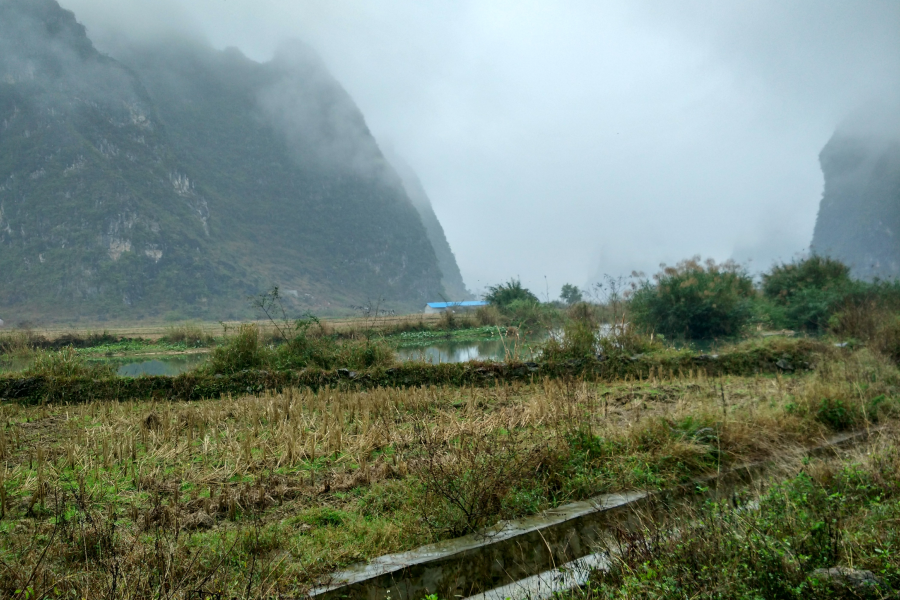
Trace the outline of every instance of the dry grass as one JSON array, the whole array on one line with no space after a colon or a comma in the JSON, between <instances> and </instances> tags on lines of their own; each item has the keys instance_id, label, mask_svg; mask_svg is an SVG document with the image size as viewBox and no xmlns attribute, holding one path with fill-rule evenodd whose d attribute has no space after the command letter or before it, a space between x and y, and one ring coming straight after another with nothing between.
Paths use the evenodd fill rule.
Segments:
<instances>
[{"instance_id":1,"label":"dry grass","mask_svg":"<svg viewBox=\"0 0 900 600\"><path fill-rule=\"evenodd\" d=\"M663 486L734 464L768 458L780 452L812 445L828 436L830 421L821 414L822 399L840 400L860 425L890 417L899 377L895 368L865 350L823 365L816 373L797 377L709 378L700 373L653 373L648 380L593 384L567 380L481 389L379 389L366 392L287 390L283 393L186 403L97 403L73 406L0 406L0 468L3 517L0 521L0 588L30 586L41 592L56 587L64 597L161 597L194 587L232 593L252 590L254 596L305 588L318 577L348 563L409 548L473 526L457 513L435 509L434 498L441 502L441 474L513 473L501 494L484 494L488 507L478 514L478 525L606 491ZM489 456L512 456L511 449L528 454L532 469L504 468Z\"/></svg>"},{"instance_id":2,"label":"dry grass","mask_svg":"<svg viewBox=\"0 0 900 600\"><path fill-rule=\"evenodd\" d=\"M188 325L175 325L171 323L147 324L113 324L91 325L83 327L35 327L25 330L12 330L0 334L1 339L14 338L23 334L44 337L51 340L66 336L85 337L98 330L102 330L115 337L138 338L157 340ZM408 315L322 319L322 324L327 334L353 333L358 334L368 330L374 330L386 334L421 328L432 327L440 321L441 315L415 313ZM219 337L223 335L223 323L228 332L235 331L243 322L204 322L190 323L189 327L207 336ZM257 323L262 333L273 333L275 328L270 321L262 320Z\"/></svg>"}]
</instances>

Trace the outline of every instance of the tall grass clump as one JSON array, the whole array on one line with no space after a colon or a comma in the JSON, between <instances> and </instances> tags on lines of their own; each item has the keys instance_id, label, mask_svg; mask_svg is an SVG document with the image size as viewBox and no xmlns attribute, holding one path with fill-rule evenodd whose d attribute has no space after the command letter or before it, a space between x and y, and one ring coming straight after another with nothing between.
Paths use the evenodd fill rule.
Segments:
<instances>
[{"instance_id":1,"label":"tall grass clump","mask_svg":"<svg viewBox=\"0 0 900 600\"><path fill-rule=\"evenodd\" d=\"M492 305L477 307L473 317L480 326L497 326L501 324L503 320L503 317L498 308Z\"/></svg>"},{"instance_id":2,"label":"tall grass clump","mask_svg":"<svg viewBox=\"0 0 900 600\"><path fill-rule=\"evenodd\" d=\"M738 336L749 322L752 315L752 305L755 294L752 280L743 268L732 261L717 263L711 259L702 264L698 257L680 262L675 266L666 267L654 277L654 281L643 281L634 292L630 304L632 322L639 327L672 337L690 339L702 339L725 338Z\"/></svg>"},{"instance_id":3,"label":"tall grass clump","mask_svg":"<svg viewBox=\"0 0 900 600\"><path fill-rule=\"evenodd\" d=\"M159 340L162 342L175 343L183 343L188 346L197 347L203 347L211 345L214 341L214 337L205 332L198 324L186 323L179 325L170 327L164 336Z\"/></svg>"},{"instance_id":4,"label":"tall grass clump","mask_svg":"<svg viewBox=\"0 0 900 600\"><path fill-rule=\"evenodd\" d=\"M35 352L33 361L23 374L27 376L40 376L64 378L83 377L99 378L112 377L115 371L112 366L104 363L89 362L73 348L69 347L56 351L41 351Z\"/></svg>"},{"instance_id":5,"label":"tall grass clump","mask_svg":"<svg viewBox=\"0 0 900 600\"><path fill-rule=\"evenodd\" d=\"M484 299L489 303L489 307L476 315L476 319L483 325L503 323L528 329L549 328L559 321L559 311L550 304L542 304L535 294L523 286L519 279L510 279L508 282L489 287Z\"/></svg>"},{"instance_id":6,"label":"tall grass clump","mask_svg":"<svg viewBox=\"0 0 900 600\"><path fill-rule=\"evenodd\" d=\"M859 304L848 302L843 309L831 316L828 323L830 332L842 339L854 340L863 343L896 363L900 363L900 315L895 311L884 308L875 303L865 303Z\"/></svg>"},{"instance_id":7,"label":"tall grass clump","mask_svg":"<svg viewBox=\"0 0 900 600\"><path fill-rule=\"evenodd\" d=\"M315 318L299 319L289 328L282 328L279 336L271 339L269 343L263 343L258 326L254 324L241 325L236 335L230 338L225 345L215 348L205 368L210 372L218 374L232 374L246 370L295 370L310 367L325 369L343 368L360 369L392 365L395 359L393 351L383 340L370 338L339 341L332 335L324 335L320 328L313 327L319 322Z\"/></svg>"},{"instance_id":8,"label":"tall grass clump","mask_svg":"<svg viewBox=\"0 0 900 600\"><path fill-rule=\"evenodd\" d=\"M261 344L259 328L256 324L242 324L235 335L230 338L224 345L214 349L205 368L214 373L226 375L248 370L265 368L271 361L272 354L269 348Z\"/></svg>"},{"instance_id":9,"label":"tall grass clump","mask_svg":"<svg viewBox=\"0 0 900 600\"><path fill-rule=\"evenodd\" d=\"M554 362L592 358L602 359L619 356L630 356L663 349L663 344L655 342L635 328L621 323L600 323L602 308L585 302L579 302L571 307L567 312L561 336L553 336L543 346L541 356L543 360Z\"/></svg>"},{"instance_id":10,"label":"tall grass clump","mask_svg":"<svg viewBox=\"0 0 900 600\"><path fill-rule=\"evenodd\" d=\"M0 355L26 355L31 353L33 349L33 334L29 331L14 331L12 332L0 334Z\"/></svg>"}]
</instances>

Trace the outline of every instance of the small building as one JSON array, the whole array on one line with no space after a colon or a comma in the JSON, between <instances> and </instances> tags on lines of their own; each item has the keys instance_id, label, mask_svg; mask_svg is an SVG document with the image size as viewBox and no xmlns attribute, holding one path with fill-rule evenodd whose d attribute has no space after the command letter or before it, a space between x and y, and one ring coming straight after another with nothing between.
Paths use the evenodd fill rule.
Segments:
<instances>
[{"instance_id":1,"label":"small building","mask_svg":"<svg viewBox=\"0 0 900 600\"><path fill-rule=\"evenodd\" d=\"M423 314L435 314L449 311L456 312L463 312L476 309L483 306L487 306L489 302L483 301L463 301L459 302L435 302L427 303Z\"/></svg>"}]
</instances>

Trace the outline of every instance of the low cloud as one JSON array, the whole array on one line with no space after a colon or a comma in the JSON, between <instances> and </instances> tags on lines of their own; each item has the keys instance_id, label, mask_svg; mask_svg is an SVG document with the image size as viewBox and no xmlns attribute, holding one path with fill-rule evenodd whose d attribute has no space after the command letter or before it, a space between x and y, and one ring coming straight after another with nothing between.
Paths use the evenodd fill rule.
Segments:
<instances>
[{"instance_id":1,"label":"low cloud","mask_svg":"<svg viewBox=\"0 0 900 600\"><path fill-rule=\"evenodd\" d=\"M900 4L893 0L841 3L800 0L682 1L677 3L576 1L549 3L405 0L387 3L271 0L195 0L191 2L64 0L94 34L114 31L147 37L161 35L174 23L218 47L235 46L260 62L275 57L280 41L297 37L312 46L361 109L367 126L378 139L388 139L416 171L433 202L469 286L478 289L517 274L532 288L556 294L563 282L586 283L599 275L647 271L692 255L749 259L759 268L808 248L822 190L818 153L845 117L874 99L890 102L900 95ZM293 112L289 85L267 101L272 115L298 122L297 132L315 131L314 113Z\"/></svg>"}]
</instances>

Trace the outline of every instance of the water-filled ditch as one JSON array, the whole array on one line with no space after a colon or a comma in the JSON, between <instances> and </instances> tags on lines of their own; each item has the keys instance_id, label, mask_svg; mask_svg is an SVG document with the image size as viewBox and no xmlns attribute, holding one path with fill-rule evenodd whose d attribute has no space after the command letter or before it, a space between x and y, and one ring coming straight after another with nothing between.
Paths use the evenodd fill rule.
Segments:
<instances>
[{"instance_id":1,"label":"water-filled ditch","mask_svg":"<svg viewBox=\"0 0 900 600\"><path fill-rule=\"evenodd\" d=\"M402 345L394 351L399 362L420 361L433 364L444 363L457 363L471 361L490 361L503 362L512 360L523 361L537 360L541 343L547 340L550 334L545 332L529 337L528 341L518 341L511 337L502 338L498 335L490 339L474 340L442 339L431 339L426 342L413 345ZM150 375L175 376L201 366L208 359L208 352L186 354L161 354L149 356L88 358L89 361L108 361L117 366L118 376L131 377ZM0 358L0 374L24 371L32 362L26 358ZM684 345L694 350L709 351L714 348L714 342L695 342ZM601 330L601 335L609 333L609 325ZM563 332L557 331L553 335L561 336Z\"/></svg>"},{"instance_id":2,"label":"water-filled ditch","mask_svg":"<svg viewBox=\"0 0 900 600\"><path fill-rule=\"evenodd\" d=\"M470 361L496 361L519 360L526 361L534 359L537 353L537 347L496 339L490 340L467 341L447 340L436 340L424 345L401 347L396 350L397 359L401 361L421 361L434 364L443 363L456 363ZM119 357L89 358L88 361L98 361L109 362L117 366L117 375L125 377L137 377L142 375L173 376L195 369L203 364L208 358L208 352L168 355L163 354L141 357ZM32 362L27 358L8 358L0 360L0 374L20 372L26 369Z\"/></svg>"}]
</instances>

